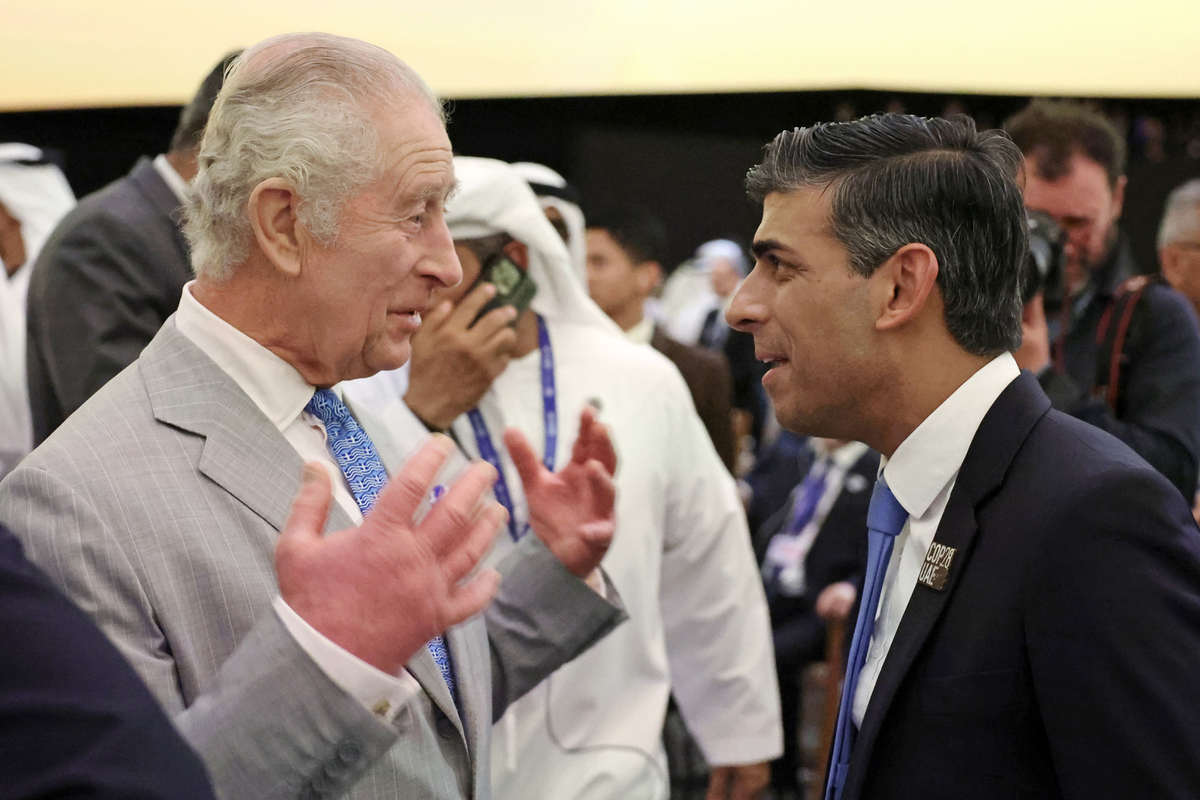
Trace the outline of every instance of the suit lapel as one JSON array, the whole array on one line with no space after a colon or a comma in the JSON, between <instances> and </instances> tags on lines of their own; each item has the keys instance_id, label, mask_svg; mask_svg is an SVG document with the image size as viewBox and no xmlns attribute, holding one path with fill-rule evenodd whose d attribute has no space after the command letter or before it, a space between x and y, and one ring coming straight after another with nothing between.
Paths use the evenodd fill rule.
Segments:
<instances>
[{"instance_id":1,"label":"suit lapel","mask_svg":"<svg viewBox=\"0 0 1200 800\"><path fill-rule=\"evenodd\" d=\"M179 256L179 262L183 265L190 267L190 249L182 231L182 206L177 197L158 172L150 158L141 157L129 174L130 179L157 212L170 223L173 243ZM184 280L188 279L191 275L185 275Z\"/></svg>"},{"instance_id":2,"label":"suit lapel","mask_svg":"<svg viewBox=\"0 0 1200 800\"><path fill-rule=\"evenodd\" d=\"M303 462L292 446L233 380L177 329L171 317L142 355L139 362L156 420L202 437L206 440L197 468L278 531L285 525L292 500L300 488ZM351 519L337 503L333 503L325 532L351 528Z\"/></svg>"},{"instance_id":3,"label":"suit lapel","mask_svg":"<svg viewBox=\"0 0 1200 800\"><path fill-rule=\"evenodd\" d=\"M1022 373L1001 394L983 420L973 439L938 527L934 542L957 550L944 589L939 591L918 583L905 610L877 680L853 749L843 797L850 800L859 796L877 737L896 694L953 594L971 554L971 546L977 534L976 509L1000 486L1009 467L1034 425L1051 407L1032 374Z\"/></svg>"}]
</instances>

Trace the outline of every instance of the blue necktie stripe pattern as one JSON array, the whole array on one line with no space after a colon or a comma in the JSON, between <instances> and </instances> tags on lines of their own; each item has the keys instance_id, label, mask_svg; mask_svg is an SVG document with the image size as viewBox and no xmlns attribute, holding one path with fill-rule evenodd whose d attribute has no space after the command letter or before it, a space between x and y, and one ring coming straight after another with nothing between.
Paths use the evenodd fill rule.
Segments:
<instances>
[{"instance_id":1,"label":"blue necktie stripe pattern","mask_svg":"<svg viewBox=\"0 0 1200 800\"><path fill-rule=\"evenodd\" d=\"M896 499L881 476L876 483L868 511L868 527L869 551L861 604L849 652L831 759L825 800L840 800L847 773L856 731L851 717L856 689L872 636L883 584L891 557L896 537L902 530L909 515Z\"/></svg>"},{"instance_id":2,"label":"blue necktie stripe pattern","mask_svg":"<svg viewBox=\"0 0 1200 800\"><path fill-rule=\"evenodd\" d=\"M342 400L331 389L323 388L317 390L304 409L325 425L327 442L337 461L362 514L367 515L374 506L379 493L387 482L387 474L375 447ZM441 635L428 642L428 648L456 702L455 682L448 651Z\"/></svg>"}]
</instances>

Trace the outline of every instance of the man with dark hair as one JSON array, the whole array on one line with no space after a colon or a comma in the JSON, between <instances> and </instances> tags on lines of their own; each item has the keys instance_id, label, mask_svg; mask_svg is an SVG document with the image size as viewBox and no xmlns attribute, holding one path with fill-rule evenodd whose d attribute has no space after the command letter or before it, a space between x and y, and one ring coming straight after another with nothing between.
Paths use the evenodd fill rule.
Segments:
<instances>
[{"instance_id":1,"label":"man with dark hair","mask_svg":"<svg viewBox=\"0 0 1200 800\"><path fill-rule=\"evenodd\" d=\"M178 306L183 286L192 276L188 245L179 226L188 183L197 174L197 151L211 108L222 85L226 70L237 53L231 53L215 66L182 112L167 153L139 160L129 174L85 198L58 225L35 264L29 287L26 356L35 445L43 441L73 412L122 369L132 363Z\"/></svg>"},{"instance_id":2,"label":"man with dark hair","mask_svg":"<svg viewBox=\"0 0 1200 800\"><path fill-rule=\"evenodd\" d=\"M722 461L731 472L734 468L735 446L731 420L731 377L728 363L721 353L680 343L669 336L645 314L645 303L662 280L667 241L665 225L646 210L633 206L589 220L587 230L587 272L589 295L624 332L627 338L636 343L650 345L673 362L684 378L697 411Z\"/></svg>"},{"instance_id":3,"label":"man with dark hair","mask_svg":"<svg viewBox=\"0 0 1200 800\"><path fill-rule=\"evenodd\" d=\"M862 441L886 457L868 509L868 561L832 754L826 798L1026 796L1044 798L1195 797L1200 789L1200 697L1194 690L1194 665L1200 662L1200 535L1177 491L1129 448L1099 429L1052 409L1034 376L1020 372L1011 354L1021 342L1020 268L1027 250L1017 147L1001 132L977 133L972 122L890 114L781 133L748 177L748 192L765 207L753 247L757 263L730 306L730 323L754 334L757 357L773 364L763 381L784 427L815 436Z\"/></svg>"},{"instance_id":4,"label":"man with dark hair","mask_svg":"<svg viewBox=\"0 0 1200 800\"><path fill-rule=\"evenodd\" d=\"M1200 333L1189 302L1166 284L1139 276L1127 241L1118 226L1125 191L1126 146L1120 134L1105 117L1075 102L1036 101L1007 121L1005 127L1025 156L1024 193L1026 207L1052 216L1065 231L1065 297L1061 311L1046 310L1038 297L1025 310L1025 345L1016 355L1019 365L1036 373L1054 407L1114 434L1166 476L1188 499L1194 495L1200 464Z\"/></svg>"}]
</instances>

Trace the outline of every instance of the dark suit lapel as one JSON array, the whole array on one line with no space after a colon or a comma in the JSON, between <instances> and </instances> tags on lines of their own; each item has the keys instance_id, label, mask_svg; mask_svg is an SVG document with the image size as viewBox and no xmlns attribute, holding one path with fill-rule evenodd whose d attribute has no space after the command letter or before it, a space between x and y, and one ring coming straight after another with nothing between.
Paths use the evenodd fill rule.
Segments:
<instances>
[{"instance_id":1,"label":"dark suit lapel","mask_svg":"<svg viewBox=\"0 0 1200 800\"><path fill-rule=\"evenodd\" d=\"M190 250L186 238L182 232L182 206L179 200L157 171L151 159L142 156L129 174L129 178L158 214L168 221L173 234L172 239L182 264L190 266ZM191 278L189 274L185 280Z\"/></svg>"},{"instance_id":2,"label":"dark suit lapel","mask_svg":"<svg viewBox=\"0 0 1200 800\"><path fill-rule=\"evenodd\" d=\"M1050 409L1050 403L1031 374L1022 372L1002 393L985 416L973 439L938 527L933 543L956 549L944 588L939 591L921 583L917 584L906 608L876 683L853 750L843 797L848 800L858 797L879 732L897 692L953 594L971 554L971 546L977 534L976 510L1000 485L1012 461L1034 425Z\"/></svg>"},{"instance_id":3,"label":"dark suit lapel","mask_svg":"<svg viewBox=\"0 0 1200 800\"><path fill-rule=\"evenodd\" d=\"M156 419L206 439L197 468L274 528L281 531L287 519L292 499L300 489L303 461L292 446L230 376L176 329L172 316L138 360ZM353 524L344 510L334 502L326 526L326 532L345 529Z\"/></svg>"}]
</instances>

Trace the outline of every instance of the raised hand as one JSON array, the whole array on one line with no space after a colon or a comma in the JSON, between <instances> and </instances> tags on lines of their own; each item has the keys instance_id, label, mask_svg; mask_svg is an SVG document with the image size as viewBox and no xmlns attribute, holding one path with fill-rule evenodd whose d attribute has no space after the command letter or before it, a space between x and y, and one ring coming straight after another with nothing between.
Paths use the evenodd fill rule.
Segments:
<instances>
[{"instance_id":1,"label":"raised hand","mask_svg":"<svg viewBox=\"0 0 1200 800\"><path fill-rule=\"evenodd\" d=\"M534 532L573 574L586 579L599 564L611 542L615 529L615 487L613 481L617 463L616 454L606 427L597 421L595 410L586 407L581 416L579 432L570 461L559 471L552 473L542 465L523 434L513 427L505 431L505 444L522 481L529 508L531 526Z\"/></svg>"},{"instance_id":2,"label":"raised hand","mask_svg":"<svg viewBox=\"0 0 1200 800\"><path fill-rule=\"evenodd\" d=\"M276 546L276 565L282 598L297 614L334 643L381 671L393 674L433 637L483 610L499 587L499 573L487 569L464 581L493 543L494 535L507 520L505 509L494 501L479 505L497 476L487 463L473 464L416 526L413 518L453 445L445 437L437 436L420 449L387 485L361 526L321 536L332 500L331 480L322 466L313 462L305 466L304 482Z\"/></svg>"},{"instance_id":3,"label":"raised hand","mask_svg":"<svg viewBox=\"0 0 1200 800\"><path fill-rule=\"evenodd\" d=\"M517 314L513 306L502 306L491 311L472 325L476 315L495 294L495 286L484 282L466 295L456 307L447 300L426 315L418 332L412 336L409 383L404 399L406 404L419 419L441 430L446 430L457 417L475 407L512 358L516 344L516 333L509 325Z\"/></svg>"}]
</instances>

